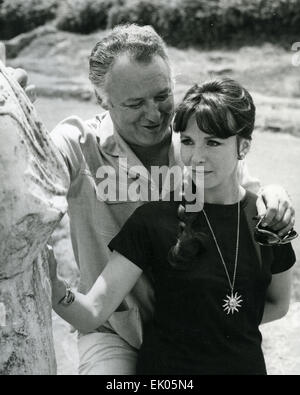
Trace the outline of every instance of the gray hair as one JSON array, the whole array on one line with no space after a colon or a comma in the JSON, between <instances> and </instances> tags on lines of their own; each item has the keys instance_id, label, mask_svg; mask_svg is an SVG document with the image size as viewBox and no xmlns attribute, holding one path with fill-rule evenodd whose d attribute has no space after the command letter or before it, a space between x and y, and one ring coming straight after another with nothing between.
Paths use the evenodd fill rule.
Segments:
<instances>
[{"instance_id":1,"label":"gray hair","mask_svg":"<svg viewBox=\"0 0 300 395\"><path fill-rule=\"evenodd\" d=\"M105 91L104 87L107 73L110 71L116 60L122 54L127 53L133 61L149 63L156 54L166 61L169 67L169 59L166 46L163 40L151 26L139 26L135 24L117 25L111 32L97 43L93 49L89 61L89 78L93 85L100 89L102 97L96 94L99 104L102 104L105 97Z\"/></svg>"}]
</instances>

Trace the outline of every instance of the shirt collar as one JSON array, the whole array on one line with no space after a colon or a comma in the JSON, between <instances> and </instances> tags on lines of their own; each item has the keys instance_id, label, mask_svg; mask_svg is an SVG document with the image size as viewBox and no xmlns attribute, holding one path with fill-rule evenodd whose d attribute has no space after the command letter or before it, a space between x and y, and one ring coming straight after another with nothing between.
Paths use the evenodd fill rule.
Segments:
<instances>
[{"instance_id":1,"label":"shirt collar","mask_svg":"<svg viewBox=\"0 0 300 395\"><path fill-rule=\"evenodd\" d=\"M131 149L130 147L117 131L115 129L111 118L109 112L106 112L97 117L100 123L98 129L97 133L99 138L99 144L101 148L101 151L103 151L107 154L116 157L127 158L128 166L142 166L141 162ZM179 165L181 166L182 164L180 156L180 137L179 133L172 132L172 140L169 151L169 166Z\"/></svg>"}]
</instances>

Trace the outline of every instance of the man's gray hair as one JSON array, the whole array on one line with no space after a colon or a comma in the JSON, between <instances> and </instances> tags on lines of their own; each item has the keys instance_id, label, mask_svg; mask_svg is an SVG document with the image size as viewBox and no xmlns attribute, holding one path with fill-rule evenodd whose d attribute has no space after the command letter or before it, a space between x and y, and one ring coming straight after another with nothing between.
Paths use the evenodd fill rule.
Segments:
<instances>
[{"instance_id":1,"label":"man's gray hair","mask_svg":"<svg viewBox=\"0 0 300 395\"><path fill-rule=\"evenodd\" d=\"M95 87L99 88L101 95L105 95L104 86L107 73L110 71L116 60L120 55L125 53L129 55L132 60L143 63L147 63L151 61L154 56L157 55L164 59L169 67L169 59L166 46L163 40L151 26L139 26L135 24L117 25L111 32L97 43L93 49L89 61L89 79ZM100 97L96 94L100 105L106 97Z\"/></svg>"}]
</instances>

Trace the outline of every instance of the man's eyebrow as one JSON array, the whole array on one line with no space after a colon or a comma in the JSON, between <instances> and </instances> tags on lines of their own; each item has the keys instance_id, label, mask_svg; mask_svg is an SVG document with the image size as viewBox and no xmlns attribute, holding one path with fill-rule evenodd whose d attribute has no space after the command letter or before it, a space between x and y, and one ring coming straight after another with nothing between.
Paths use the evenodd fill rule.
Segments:
<instances>
[{"instance_id":1,"label":"man's eyebrow","mask_svg":"<svg viewBox=\"0 0 300 395\"><path fill-rule=\"evenodd\" d=\"M164 94L169 94L171 93L171 89L169 88L164 88L164 89L156 93L155 96L158 96ZM133 97L132 98L128 98L122 102L125 103L129 101L131 102L132 101L140 101L145 99L142 97Z\"/></svg>"},{"instance_id":2,"label":"man's eyebrow","mask_svg":"<svg viewBox=\"0 0 300 395\"><path fill-rule=\"evenodd\" d=\"M125 104L129 102L134 102L141 101L144 99L142 98L136 97L138 98L128 98L121 103L121 104Z\"/></svg>"}]
</instances>

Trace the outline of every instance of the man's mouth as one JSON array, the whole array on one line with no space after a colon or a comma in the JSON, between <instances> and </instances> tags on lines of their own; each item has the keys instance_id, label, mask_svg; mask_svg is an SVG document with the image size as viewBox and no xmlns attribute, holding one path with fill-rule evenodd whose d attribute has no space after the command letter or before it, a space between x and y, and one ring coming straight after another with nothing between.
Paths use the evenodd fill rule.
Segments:
<instances>
[{"instance_id":1,"label":"man's mouth","mask_svg":"<svg viewBox=\"0 0 300 395\"><path fill-rule=\"evenodd\" d=\"M144 125L142 126L145 128L151 131L154 131L158 129L159 127L160 129L160 124L158 123L159 124Z\"/></svg>"}]
</instances>

